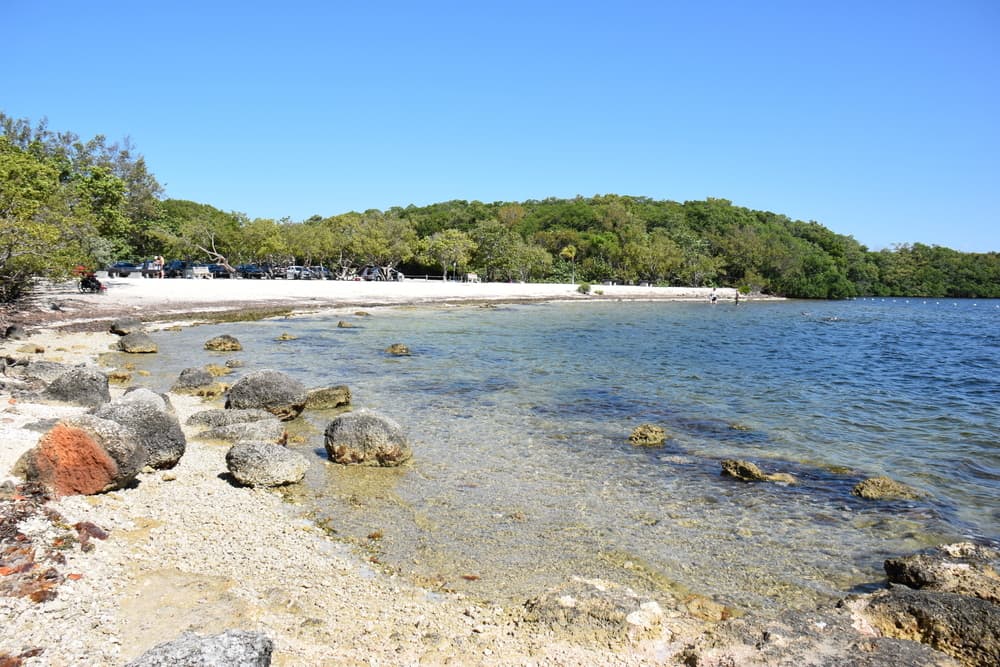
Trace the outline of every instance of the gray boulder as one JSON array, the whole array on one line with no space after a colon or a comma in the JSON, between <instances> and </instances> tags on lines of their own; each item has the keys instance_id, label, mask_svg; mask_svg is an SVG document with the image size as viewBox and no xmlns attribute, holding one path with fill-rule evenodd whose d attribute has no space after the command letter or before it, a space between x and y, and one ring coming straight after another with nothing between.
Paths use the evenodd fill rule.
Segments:
<instances>
[{"instance_id":1,"label":"gray boulder","mask_svg":"<svg viewBox=\"0 0 1000 667\"><path fill-rule=\"evenodd\" d=\"M977 597L1000 605L1000 576L994 566L1000 559L1000 555L993 549L969 543L957 543L938 547L931 552L889 559L884 562L884 568L891 583L901 584L914 589L942 591Z\"/></svg>"},{"instance_id":2,"label":"gray boulder","mask_svg":"<svg viewBox=\"0 0 1000 667\"><path fill-rule=\"evenodd\" d=\"M122 401L118 400L98 407L94 412L95 416L116 422L131 429L140 444L146 449L147 456L143 464L158 469L166 469L174 467L184 454L186 447L186 439L177 417L159 408L151 401Z\"/></svg>"},{"instance_id":3,"label":"gray boulder","mask_svg":"<svg viewBox=\"0 0 1000 667\"><path fill-rule=\"evenodd\" d=\"M194 633L186 632L176 639L156 646L127 664L126 667L270 667L274 646L272 640L262 633L238 630L228 630L220 634L202 637Z\"/></svg>"},{"instance_id":4,"label":"gray boulder","mask_svg":"<svg viewBox=\"0 0 1000 667\"><path fill-rule=\"evenodd\" d=\"M255 408L267 410L279 418L286 421L293 419L299 415L305 407L307 396L307 390L301 382L282 372L268 369L254 372L239 379L229 390L225 405L226 409L250 409Z\"/></svg>"},{"instance_id":5,"label":"gray boulder","mask_svg":"<svg viewBox=\"0 0 1000 667\"><path fill-rule=\"evenodd\" d=\"M135 387L127 390L116 402L127 403L141 403L148 406L153 409L173 414L174 408L168 397L164 394L160 394L144 387Z\"/></svg>"},{"instance_id":6,"label":"gray boulder","mask_svg":"<svg viewBox=\"0 0 1000 667\"><path fill-rule=\"evenodd\" d=\"M334 409L349 406L352 400L352 395L350 389L345 385L340 385L326 388L322 388L309 390L307 397L306 408L311 409Z\"/></svg>"},{"instance_id":7,"label":"gray boulder","mask_svg":"<svg viewBox=\"0 0 1000 667\"><path fill-rule=\"evenodd\" d=\"M171 388L171 391L180 392L190 392L209 385L215 382L215 377L207 370L202 368L193 367L183 369L179 375L177 380Z\"/></svg>"},{"instance_id":8,"label":"gray boulder","mask_svg":"<svg viewBox=\"0 0 1000 667\"><path fill-rule=\"evenodd\" d=\"M852 490L852 494L865 499L874 500L897 500L918 499L922 496L918 491L904 484L885 476L879 476L860 481Z\"/></svg>"},{"instance_id":9,"label":"gray boulder","mask_svg":"<svg viewBox=\"0 0 1000 667\"><path fill-rule=\"evenodd\" d=\"M131 483L145 463L147 456L145 448L129 428L116 422L99 418L90 414L82 414L61 421L41 437L36 447L25 453L15 466L15 472L30 481L37 482L56 496L75 495L89 495L122 488Z\"/></svg>"},{"instance_id":10,"label":"gray boulder","mask_svg":"<svg viewBox=\"0 0 1000 667\"><path fill-rule=\"evenodd\" d=\"M753 463L747 461L727 459L721 462L722 470L722 474L746 482L772 482L788 484L796 484L795 477L787 473L766 473Z\"/></svg>"},{"instance_id":11,"label":"gray boulder","mask_svg":"<svg viewBox=\"0 0 1000 667\"><path fill-rule=\"evenodd\" d=\"M203 410L192 414L187 421L187 425L198 425L212 428L239 423L243 423L263 420L274 419L273 415L265 410L259 409L220 409Z\"/></svg>"},{"instance_id":12,"label":"gray boulder","mask_svg":"<svg viewBox=\"0 0 1000 667\"><path fill-rule=\"evenodd\" d=\"M49 383L68 371L78 367L68 364L27 358L19 359L13 359L7 358L8 362L5 374L12 377L27 378L34 378Z\"/></svg>"},{"instance_id":13,"label":"gray boulder","mask_svg":"<svg viewBox=\"0 0 1000 667\"><path fill-rule=\"evenodd\" d=\"M117 347L121 352L139 354L156 353L158 350L157 346L150 336L143 332L137 331L123 336L119 339Z\"/></svg>"},{"instance_id":14,"label":"gray boulder","mask_svg":"<svg viewBox=\"0 0 1000 667\"><path fill-rule=\"evenodd\" d=\"M227 453L226 458L227 468L236 480L246 486L272 487L295 483L302 480L309 465L308 460L300 454L272 442L245 441L236 443Z\"/></svg>"},{"instance_id":15,"label":"gray boulder","mask_svg":"<svg viewBox=\"0 0 1000 667\"><path fill-rule=\"evenodd\" d=\"M326 428L324 442L326 451L330 460L338 463L377 466L396 466L411 458L412 452L400 425L394 421L370 411L363 410L358 412L341 415L332 421Z\"/></svg>"},{"instance_id":16,"label":"gray boulder","mask_svg":"<svg viewBox=\"0 0 1000 667\"><path fill-rule=\"evenodd\" d=\"M114 320L111 324L109 329L110 333L120 336L124 336L132 333L144 331L144 326L141 321L133 317L123 317Z\"/></svg>"},{"instance_id":17,"label":"gray boulder","mask_svg":"<svg viewBox=\"0 0 1000 667\"><path fill-rule=\"evenodd\" d=\"M272 416L267 419L229 424L215 427L203 431L199 434L200 438L215 440L221 440L229 442L254 441L261 441L273 443L284 443L287 439L284 424Z\"/></svg>"},{"instance_id":18,"label":"gray boulder","mask_svg":"<svg viewBox=\"0 0 1000 667\"><path fill-rule=\"evenodd\" d=\"M1000 607L984 600L953 593L911 589L901 586L894 586L889 590L872 595L862 613L867 621L885 636L920 642L952 656L967 665L1000 665Z\"/></svg>"},{"instance_id":19,"label":"gray boulder","mask_svg":"<svg viewBox=\"0 0 1000 667\"><path fill-rule=\"evenodd\" d=\"M225 352L232 351L240 351L243 349L241 344L235 337L226 334L215 337L207 341L204 345L204 349L211 351L221 351Z\"/></svg>"},{"instance_id":20,"label":"gray boulder","mask_svg":"<svg viewBox=\"0 0 1000 667\"><path fill-rule=\"evenodd\" d=\"M88 367L74 367L55 378L42 392L42 398L89 407L93 407L110 401L110 394L108 378L106 374L94 368Z\"/></svg>"}]
</instances>

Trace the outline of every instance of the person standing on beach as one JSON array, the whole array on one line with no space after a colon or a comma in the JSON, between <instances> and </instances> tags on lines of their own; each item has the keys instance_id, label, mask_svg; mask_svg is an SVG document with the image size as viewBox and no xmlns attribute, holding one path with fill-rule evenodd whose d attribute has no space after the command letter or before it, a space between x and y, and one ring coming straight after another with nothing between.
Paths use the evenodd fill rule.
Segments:
<instances>
[{"instance_id":1,"label":"person standing on beach","mask_svg":"<svg viewBox=\"0 0 1000 667\"><path fill-rule=\"evenodd\" d=\"M165 262L163 257L158 255L154 259L154 267L156 270L156 277L161 279L164 278L164 266Z\"/></svg>"},{"instance_id":2,"label":"person standing on beach","mask_svg":"<svg viewBox=\"0 0 1000 667\"><path fill-rule=\"evenodd\" d=\"M716 292L716 288L713 287L712 292L710 296L710 302L712 305L716 305L718 300L718 296Z\"/></svg>"}]
</instances>

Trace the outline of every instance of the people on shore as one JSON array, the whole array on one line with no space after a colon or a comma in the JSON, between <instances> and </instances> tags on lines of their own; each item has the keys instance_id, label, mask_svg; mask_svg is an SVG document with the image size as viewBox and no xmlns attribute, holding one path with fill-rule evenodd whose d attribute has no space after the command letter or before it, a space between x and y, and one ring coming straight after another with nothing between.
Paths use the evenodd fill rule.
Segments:
<instances>
[{"instance_id":1,"label":"people on shore","mask_svg":"<svg viewBox=\"0 0 1000 667\"><path fill-rule=\"evenodd\" d=\"M710 302L712 305L716 305L718 301L718 295L716 290L717 289L713 287L711 294L709 298Z\"/></svg>"}]
</instances>

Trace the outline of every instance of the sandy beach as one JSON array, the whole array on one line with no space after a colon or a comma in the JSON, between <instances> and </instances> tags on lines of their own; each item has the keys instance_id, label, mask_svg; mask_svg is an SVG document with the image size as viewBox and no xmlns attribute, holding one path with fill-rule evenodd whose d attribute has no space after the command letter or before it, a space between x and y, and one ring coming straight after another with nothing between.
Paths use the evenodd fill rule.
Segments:
<instances>
[{"instance_id":1,"label":"sandy beach","mask_svg":"<svg viewBox=\"0 0 1000 667\"><path fill-rule=\"evenodd\" d=\"M141 472L136 487L94 496L68 496L46 505L61 518L54 523L39 514L17 526L39 547L59 543L65 526L90 521L110 535L87 552L78 547L58 550L63 563L51 562L61 579L55 599L39 602L17 596L0 596L0 655L27 665L119 665L188 630L205 636L234 628L262 631L275 642L274 665L520 664L659 664L702 630L704 623L675 608L623 622L622 642L588 641L546 623L525 622L523 608L482 607L456 594L428 591L380 571L358 554L299 517L278 491L243 488L224 481L226 445L202 441L185 425L188 447L178 466L170 470ZM707 299L712 290L614 286L595 287L604 294L581 295L573 285L468 284L437 281L365 282L254 280L105 280L106 292L81 295L72 283L45 287L22 310L8 314L6 325L17 322L30 333L24 340L3 340L0 356L93 365L118 339L107 330L111 318L131 314L149 322L150 330L191 320L191 314L227 310L280 308L302 311L343 307L569 299ZM11 471L17 461L57 419L84 412L84 408L40 402L8 388L0 390L0 482L20 483ZM194 412L222 404L173 393L169 396L181 424ZM112 385L112 397L120 396L126 387Z\"/></svg>"}]
</instances>

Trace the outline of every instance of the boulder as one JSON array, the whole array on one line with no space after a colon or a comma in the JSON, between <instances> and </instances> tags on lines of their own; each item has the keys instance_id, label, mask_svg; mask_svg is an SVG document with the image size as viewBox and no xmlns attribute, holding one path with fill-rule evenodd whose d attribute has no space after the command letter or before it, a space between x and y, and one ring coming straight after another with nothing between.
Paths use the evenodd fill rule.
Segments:
<instances>
[{"instance_id":1,"label":"boulder","mask_svg":"<svg viewBox=\"0 0 1000 667\"><path fill-rule=\"evenodd\" d=\"M638 595L629 589L609 581L575 578L525 603L525 619L564 635L568 633L574 641L590 642L606 646L645 639L652 639L662 635L669 636L664 613L657 601Z\"/></svg>"},{"instance_id":2,"label":"boulder","mask_svg":"<svg viewBox=\"0 0 1000 667\"><path fill-rule=\"evenodd\" d=\"M307 395L306 408L311 409L332 409L349 406L351 403L352 397L350 389L345 385L331 387L314 389L308 391Z\"/></svg>"},{"instance_id":3,"label":"boulder","mask_svg":"<svg viewBox=\"0 0 1000 667\"><path fill-rule=\"evenodd\" d=\"M208 371L202 368L193 367L183 369L179 375L177 380L171 388L171 391L182 393L190 393L210 385L215 381L215 377Z\"/></svg>"},{"instance_id":4,"label":"boulder","mask_svg":"<svg viewBox=\"0 0 1000 667\"><path fill-rule=\"evenodd\" d=\"M9 376L25 379L32 378L41 380L47 383L51 382L61 375L77 367L69 364L42 360L35 360L28 358L17 358L5 357L4 362L6 366L4 373Z\"/></svg>"},{"instance_id":5,"label":"boulder","mask_svg":"<svg viewBox=\"0 0 1000 667\"><path fill-rule=\"evenodd\" d=\"M110 401L109 381L106 375L98 369L89 367L74 367L55 378L42 392L42 398L89 407L93 407Z\"/></svg>"},{"instance_id":6,"label":"boulder","mask_svg":"<svg viewBox=\"0 0 1000 667\"><path fill-rule=\"evenodd\" d=\"M283 422L269 415L269 418L255 421L235 423L214 427L203 431L199 434L199 438L232 442L251 441L261 441L273 443L283 443L288 439Z\"/></svg>"},{"instance_id":7,"label":"boulder","mask_svg":"<svg viewBox=\"0 0 1000 667\"><path fill-rule=\"evenodd\" d=\"M772 482L790 484L796 484L795 477L787 473L766 473L753 463L747 461L727 459L721 462L723 475L732 477L741 481L748 482Z\"/></svg>"},{"instance_id":8,"label":"boulder","mask_svg":"<svg viewBox=\"0 0 1000 667\"><path fill-rule=\"evenodd\" d=\"M283 420L291 420L298 416L305 407L307 391L302 383L283 372L272 370L261 370L249 374L241 378L230 388L225 405L227 409L240 409L257 408L266 410Z\"/></svg>"},{"instance_id":9,"label":"boulder","mask_svg":"<svg viewBox=\"0 0 1000 667\"><path fill-rule=\"evenodd\" d=\"M4 338L11 340L21 340L27 337L28 333L24 327L14 324L16 325L10 325L5 329Z\"/></svg>"},{"instance_id":10,"label":"boulder","mask_svg":"<svg viewBox=\"0 0 1000 667\"><path fill-rule=\"evenodd\" d=\"M852 490L852 494L865 499L874 500L898 500L919 499L922 495L913 488L884 476L880 476L860 481Z\"/></svg>"},{"instance_id":11,"label":"boulder","mask_svg":"<svg viewBox=\"0 0 1000 667\"><path fill-rule=\"evenodd\" d=\"M344 320L342 320L338 322L337 327L342 329L347 328L353 328L356 326L352 323Z\"/></svg>"},{"instance_id":12,"label":"boulder","mask_svg":"<svg viewBox=\"0 0 1000 667\"><path fill-rule=\"evenodd\" d=\"M326 451L330 460L341 464L357 464L373 466L396 466L411 458L412 452L400 425L394 421L370 411L364 410L357 412L344 414L331 421L325 430L324 442Z\"/></svg>"},{"instance_id":13,"label":"boulder","mask_svg":"<svg viewBox=\"0 0 1000 667\"><path fill-rule=\"evenodd\" d=\"M396 343L391 345L385 349L385 353L390 355L397 356L407 356L411 355L411 350L404 344L400 343Z\"/></svg>"},{"instance_id":14,"label":"boulder","mask_svg":"<svg viewBox=\"0 0 1000 667\"><path fill-rule=\"evenodd\" d=\"M666 433L663 428L652 424L642 424L634 429L631 434L629 440L633 445L654 447L663 445L666 440Z\"/></svg>"},{"instance_id":15,"label":"boulder","mask_svg":"<svg viewBox=\"0 0 1000 667\"><path fill-rule=\"evenodd\" d=\"M259 409L223 409L219 408L201 411L191 414L186 423L190 425L198 425L211 428L230 425L232 424L274 419L273 415L265 410Z\"/></svg>"},{"instance_id":16,"label":"boulder","mask_svg":"<svg viewBox=\"0 0 1000 667\"><path fill-rule=\"evenodd\" d=\"M37 445L22 456L15 469L17 473L29 480L40 484L55 495L90 495L124 487L131 483L146 461L147 453L132 431L119 423L87 414L82 414L59 422L41 437Z\"/></svg>"},{"instance_id":17,"label":"boulder","mask_svg":"<svg viewBox=\"0 0 1000 667\"><path fill-rule=\"evenodd\" d=\"M186 449L186 439L177 417L160 408L153 400L117 400L94 409L95 416L116 422L129 428L146 451L147 456L143 464L158 469L172 469L182 457Z\"/></svg>"},{"instance_id":18,"label":"boulder","mask_svg":"<svg viewBox=\"0 0 1000 667\"><path fill-rule=\"evenodd\" d=\"M244 441L235 444L227 453L226 460L228 470L239 483L248 486L272 487L295 483L302 480L309 465L308 460L300 454L272 442Z\"/></svg>"},{"instance_id":19,"label":"boulder","mask_svg":"<svg viewBox=\"0 0 1000 667\"><path fill-rule=\"evenodd\" d=\"M204 349L211 351L220 351L224 352L231 351L241 351L243 348L239 341L235 337L226 334L215 337L207 341L204 345Z\"/></svg>"},{"instance_id":20,"label":"boulder","mask_svg":"<svg viewBox=\"0 0 1000 667\"><path fill-rule=\"evenodd\" d=\"M132 333L144 331L144 326L141 321L133 317L124 317L116 319L111 323L109 331L113 334L120 336L124 336Z\"/></svg>"},{"instance_id":21,"label":"boulder","mask_svg":"<svg viewBox=\"0 0 1000 667\"><path fill-rule=\"evenodd\" d=\"M1000 559L1000 554L992 549L970 543L959 543L939 547L929 552L885 560L884 566L889 582L903 585L914 589L950 592L980 598L1000 605L1000 576L994 566Z\"/></svg>"},{"instance_id":22,"label":"boulder","mask_svg":"<svg viewBox=\"0 0 1000 667\"><path fill-rule=\"evenodd\" d=\"M126 391L116 402L142 403L154 409L174 414L174 408L168 397L164 394L160 394L144 387L134 387Z\"/></svg>"},{"instance_id":23,"label":"boulder","mask_svg":"<svg viewBox=\"0 0 1000 667\"><path fill-rule=\"evenodd\" d=\"M266 667L270 665L274 646L272 640L262 633L242 630L228 630L220 634L202 637L194 633L186 632L176 639L156 646L127 664L126 667L227 667L233 665L244 667Z\"/></svg>"},{"instance_id":24,"label":"boulder","mask_svg":"<svg viewBox=\"0 0 1000 667\"><path fill-rule=\"evenodd\" d=\"M156 353L158 350L157 346L150 336L143 332L139 331L122 336L118 342L118 348L121 352L139 354Z\"/></svg>"},{"instance_id":25,"label":"boulder","mask_svg":"<svg viewBox=\"0 0 1000 667\"><path fill-rule=\"evenodd\" d=\"M965 665L1000 665L1000 607L984 600L954 593L911 589L897 585L888 590L873 594L861 612L865 619L885 636L924 643L957 659Z\"/></svg>"},{"instance_id":26,"label":"boulder","mask_svg":"<svg viewBox=\"0 0 1000 667\"><path fill-rule=\"evenodd\" d=\"M244 362L242 360L233 358L226 360L225 364L224 364L226 368L232 369L239 368L244 366Z\"/></svg>"}]
</instances>

